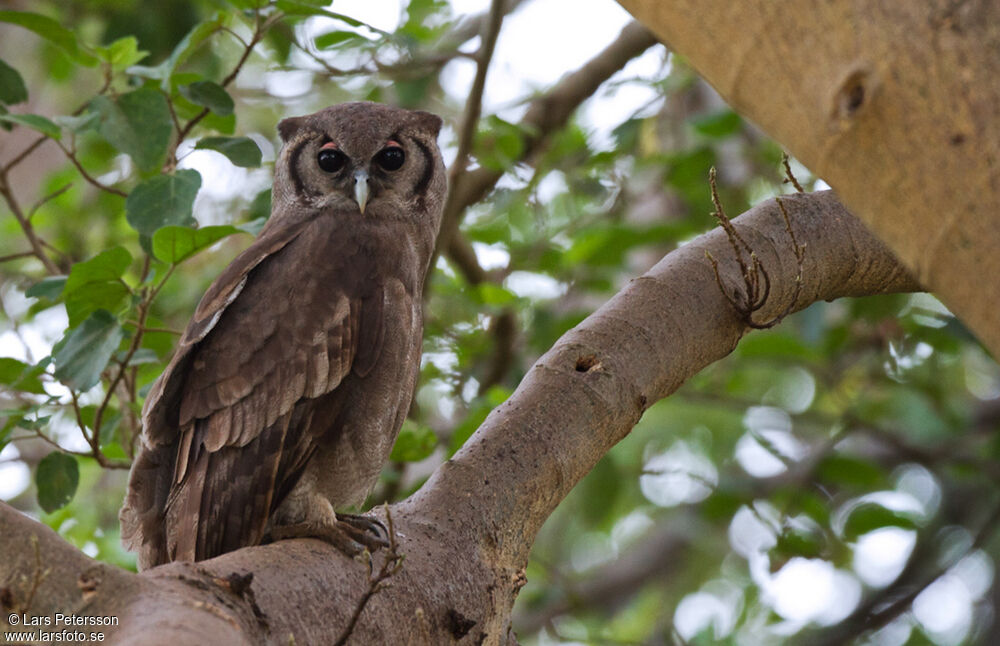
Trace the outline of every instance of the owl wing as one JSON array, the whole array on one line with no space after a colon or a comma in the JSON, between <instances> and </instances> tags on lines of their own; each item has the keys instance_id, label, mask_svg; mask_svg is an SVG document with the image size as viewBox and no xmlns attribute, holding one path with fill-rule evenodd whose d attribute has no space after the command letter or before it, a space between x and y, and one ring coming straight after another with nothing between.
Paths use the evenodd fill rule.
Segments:
<instances>
[{"instance_id":1,"label":"owl wing","mask_svg":"<svg viewBox=\"0 0 1000 646\"><path fill-rule=\"evenodd\" d=\"M308 235L308 224L261 237L232 263L206 294L184 336L179 351L150 394L144 417L147 430L146 447L136 461L125 509L133 508L131 527L126 527L127 511L123 510L123 536L142 539L140 565L146 552L147 566L168 560L200 560L247 545L260 543L269 516L297 480L318 442L308 431L318 397L335 390L349 370L366 371L375 363L382 343L382 296L380 288L363 298L352 296L336 285L359 285L360 277L346 275L335 281L303 270L302 264L315 256L316 235ZM348 273L363 271L364 262L337 263ZM132 483L145 471L145 486Z\"/></svg>"}]
</instances>

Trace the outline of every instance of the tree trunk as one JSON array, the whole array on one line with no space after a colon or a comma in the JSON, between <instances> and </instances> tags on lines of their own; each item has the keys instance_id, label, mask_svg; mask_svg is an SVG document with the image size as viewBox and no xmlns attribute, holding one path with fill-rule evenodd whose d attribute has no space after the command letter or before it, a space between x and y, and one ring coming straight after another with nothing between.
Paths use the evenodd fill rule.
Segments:
<instances>
[{"instance_id":1,"label":"tree trunk","mask_svg":"<svg viewBox=\"0 0 1000 646\"><path fill-rule=\"evenodd\" d=\"M750 328L725 295L743 289L743 280L726 233L718 228L677 249L562 338L535 365L509 400L493 412L465 446L410 499L387 508L403 560L402 569L379 582L365 563L352 561L321 541L301 539L239 550L202 563L172 563L137 575L94 562L45 527L0 502L0 593L5 619L53 618L58 613L117 619L118 625L66 629L102 633L111 644L285 644L344 643L371 644L515 643L509 617L536 533L554 508L610 447L627 435L644 410L712 362L727 355ZM733 221L771 279L768 298L753 320L760 321L805 307L818 300L916 289L917 285L886 248L840 205L832 191L783 197L795 238L806 250L800 266L784 217L772 199ZM375 555L374 573L385 572L386 550ZM718 261L718 278L705 252ZM375 513L389 526L385 509Z\"/></svg>"},{"instance_id":2,"label":"tree trunk","mask_svg":"<svg viewBox=\"0 0 1000 646\"><path fill-rule=\"evenodd\" d=\"M908 266L922 285L935 292L998 358L1000 353L1000 159L1000 4L991 0L907 2L825 2L801 11L793 5L762 0L736 3L722 0L620 0L621 4L708 80L738 113L754 121L836 190L845 204Z\"/></svg>"}]
</instances>

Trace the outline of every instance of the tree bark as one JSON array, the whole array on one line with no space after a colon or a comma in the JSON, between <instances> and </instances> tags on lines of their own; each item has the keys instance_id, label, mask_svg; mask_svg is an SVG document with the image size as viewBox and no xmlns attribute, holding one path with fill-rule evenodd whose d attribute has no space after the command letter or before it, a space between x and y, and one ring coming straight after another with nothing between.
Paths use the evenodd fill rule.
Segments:
<instances>
[{"instance_id":1,"label":"tree bark","mask_svg":"<svg viewBox=\"0 0 1000 646\"><path fill-rule=\"evenodd\" d=\"M719 261L721 282L729 292L743 284L727 235L718 228L677 249L562 338L535 365L508 401L493 411L471 440L411 498L388 508L404 560L402 569L375 590L366 564L350 560L322 541L303 539L244 549L199 564L173 563L137 575L90 560L45 527L0 503L0 595L5 611L46 618L58 613L117 618L119 626L97 628L111 644L303 644L344 642L362 644L516 643L510 628L510 610L524 580L524 570L535 535L552 510L608 449L628 434L644 410L708 364L729 354L749 328L721 291L706 251ZM771 280L769 298L755 317L760 320L825 299L917 289L917 285L886 248L840 205L832 191L783 197L797 241L805 246L801 289L794 288L800 268L785 223L774 201L761 204L735 220L737 230L759 257ZM385 550L375 555L374 570L378 572L386 557ZM360 618L348 636L344 632L354 614ZM388 525L385 509L375 513Z\"/></svg>"},{"instance_id":2,"label":"tree bark","mask_svg":"<svg viewBox=\"0 0 1000 646\"><path fill-rule=\"evenodd\" d=\"M1000 355L1000 145L1000 3L990 1L868 2L835 0L800 11L792 5L761 0L734 3L722 0L619 0L622 5L709 81L738 113L754 121L836 190L845 204L890 248L921 282L960 317L996 357Z\"/></svg>"}]
</instances>

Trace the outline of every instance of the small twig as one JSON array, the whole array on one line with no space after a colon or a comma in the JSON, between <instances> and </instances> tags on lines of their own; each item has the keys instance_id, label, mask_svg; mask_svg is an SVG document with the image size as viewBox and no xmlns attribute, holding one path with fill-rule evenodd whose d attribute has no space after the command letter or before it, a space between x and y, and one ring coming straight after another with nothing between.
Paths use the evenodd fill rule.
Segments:
<instances>
[{"instance_id":1,"label":"small twig","mask_svg":"<svg viewBox=\"0 0 1000 646\"><path fill-rule=\"evenodd\" d=\"M140 347L144 335L143 330L151 305L172 274L176 265L171 265L160 281L139 305L139 316L136 334L132 338L129 348L124 357L115 376L108 387L104 397L95 414L94 425L94 435L98 435L101 427L104 413L116 388L124 377L130 361ZM104 466L102 459L106 460L96 447L95 449L95 457ZM143 273L143 277L147 273L149 265L149 258L147 257L146 263Z\"/></svg>"},{"instance_id":2,"label":"small twig","mask_svg":"<svg viewBox=\"0 0 1000 646\"><path fill-rule=\"evenodd\" d=\"M21 435L10 438L11 443L16 442L38 439L51 446L59 452L80 457L93 457L90 452L80 452L64 448L55 441L45 435L38 429L33 429L33 435Z\"/></svg>"},{"instance_id":3,"label":"small twig","mask_svg":"<svg viewBox=\"0 0 1000 646\"><path fill-rule=\"evenodd\" d=\"M234 37L244 48L247 48L248 46L247 42L237 33L232 29L226 26L221 26L221 31L228 33Z\"/></svg>"},{"instance_id":4,"label":"small twig","mask_svg":"<svg viewBox=\"0 0 1000 646\"><path fill-rule=\"evenodd\" d=\"M389 542L389 546L385 554L385 559L377 574L369 575L368 588L359 601L344 631L333 646L343 646L351 636L364 609L371 598L386 586L385 581L397 573L402 567L403 556L397 552L396 535L389 507L386 503L384 507Z\"/></svg>"},{"instance_id":5,"label":"small twig","mask_svg":"<svg viewBox=\"0 0 1000 646\"><path fill-rule=\"evenodd\" d=\"M262 22L259 10L255 14L255 25L254 32L249 42L240 41L244 43L244 51L232 70L219 84L223 87L227 87L236 78L255 47L263 38L269 28L276 22L282 18L284 14L277 12ZM176 163L176 149L190 133L195 126L210 113L209 108L205 107L182 127L178 131L178 135L172 152L168 160L168 166L172 166L171 161Z\"/></svg>"},{"instance_id":6,"label":"small twig","mask_svg":"<svg viewBox=\"0 0 1000 646\"><path fill-rule=\"evenodd\" d=\"M49 274L58 274L62 272L55 263L45 252L41 241L29 220L25 215L7 183L6 169L0 173L0 193L4 198L26 237L32 249L32 253L42 262Z\"/></svg>"},{"instance_id":7,"label":"small twig","mask_svg":"<svg viewBox=\"0 0 1000 646\"><path fill-rule=\"evenodd\" d=\"M34 257L35 253L31 251L21 252L7 255L3 256L0 256L0 263L14 260L27 257Z\"/></svg>"},{"instance_id":8,"label":"small twig","mask_svg":"<svg viewBox=\"0 0 1000 646\"><path fill-rule=\"evenodd\" d=\"M37 202L35 204L30 210L28 214L29 221L33 217L40 207L64 193L72 187L72 183L67 183L66 185L47 195Z\"/></svg>"},{"instance_id":9,"label":"small twig","mask_svg":"<svg viewBox=\"0 0 1000 646\"><path fill-rule=\"evenodd\" d=\"M81 175L85 181L103 191L122 197L127 197L127 193L118 189L102 184L90 175L84 168L77 158L74 150L69 149L60 142L56 141L57 145L64 153Z\"/></svg>"},{"instance_id":10,"label":"small twig","mask_svg":"<svg viewBox=\"0 0 1000 646\"><path fill-rule=\"evenodd\" d=\"M785 230L790 236L797 263L797 270L794 293L781 313L764 322L753 321L753 313L761 309L767 301L770 294L771 281L768 273L754 251L736 229L725 213L718 195L716 181L716 172L714 167L710 169L709 177L712 199L715 209L713 215L725 231L744 281L745 293L734 287L731 294L726 290L721 277L717 260L706 250L705 254L712 266L716 282L720 290L732 306L741 316L748 327L755 329L766 329L775 326L791 312L797 302L802 286L802 279L805 245L799 245L792 228L789 215L780 197L775 199L785 221ZM748 254L749 260L744 258L744 254Z\"/></svg>"},{"instance_id":11,"label":"small twig","mask_svg":"<svg viewBox=\"0 0 1000 646\"><path fill-rule=\"evenodd\" d=\"M786 176L783 183L790 183L793 185L797 192L802 193L805 191L794 175L790 167L789 156L783 152L782 155L782 164L783 164Z\"/></svg>"},{"instance_id":12,"label":"small twig","mask_svg":"<svg viewBox=\"0 0 1000 646\"><path fill-rule=\"evenodd\" d=\"M91 448L91 451L86 453L79 453L62 449L63 452L95 459L102 467L110 469L128 469L131 465L129 461L120 461L107 458L100 449L100 430L99 420L95 417L94 427L90 433L87 432L86 425L82 418L82 413L79 404L77 393L71 390L70 393L72 402L72 406L78 427Z\"/></svg>"},{"instance_id":13,"label":"small twig","mask_svg":"<svg viewBox=\"0 0 1000 646\"><path fill-rule=\"evenodd\" d=\"M22 151L10 160L7 164L0 168L0 177L5 177L7 173L31 154L41 145L51 138L46 135L40 135ZM109 75L105 75L104 83L100 89L95 93L94 97L102 95L109 89L112 80ZM70 115L77 116L83 112L91 102L92 98L79 105Z\"/></svg>"},{"instance_id":14,"label":"small twig","mask_svg":"<svg viewBox=\"0 0 1000 646\"><path fill-rule=\"evenodd\" d=\"M42 246L58 256L67 263L67 267L72 264L71 257L69 254L58 248L47 241L43 239L40 239Z\"/></svg>"}]
</instances>

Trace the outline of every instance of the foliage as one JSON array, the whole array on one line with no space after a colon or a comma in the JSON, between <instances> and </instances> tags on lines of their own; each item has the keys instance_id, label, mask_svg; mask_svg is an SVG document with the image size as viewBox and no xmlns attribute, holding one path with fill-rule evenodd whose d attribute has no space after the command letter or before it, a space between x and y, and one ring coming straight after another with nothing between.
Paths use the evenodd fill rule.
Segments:
<instances>
[{"instance_id":1,"label":"foliage","mask_svg":"<svg viewBox=\"0 0 1000 646\"><path fill-rule=\"evenodd\" d=\"M404 6L398 28L388 33L311 0L188 0L156 13L138 1L32 4L32 12L0 11L0 127L6 129L0 163L0 362L0 482L25 481L7 502L37 516L98 559L129 566L132 558L119 547L116 512L138 437L142 402L206 286L250 238L233 234L258 231L269 209L268 174L273 163L278 119L348 99L385 101L439 112L449 124L441 144L454 150L467 97L448 94L441 79L464 61L461 18L445 2L413 0ZM632 434L610 452L553 515L539 537L514 619L523 643L767 643L833 626L861 625L851 611L862 607L902 638L883 643L972 643L989 629L989 584L975 588L968 562L990 572L995 540L1000 371L955 319L931 296L913 295L816 304L776 328L747 336L730 358L705 370L673 397L650 408ZM400 499L417 488L433 467L458 450L492 409L504 402L538 356L625 283L679 244L713 225L707 179L711 166L720 168L720 194L729 214L782 191L779 149L727 107L678 59L663 60L656 74L638 79L614 77L605 88L630 82L653 90L666 101L635 108L603 136L578 117L546 133L524 126L510 110L485 110L470 135L477 167L505 173L495 190L464 210L459 241L475 252L473 261L449 251L433 272L427 297L425 355L417 401L372 501ZM900 590L933 593L934 583L950 577L969 587L966 621L942 628L905 604L892 615L879 615ZM777 592L781 579L805 568L829 576L832 601L811 612L789 607ZM291 97L269 94L268 75L305 74L311 90ZM894 535L900 554L871 561L875 542ZM631 555L667 554L647 568L628 568ZM795 164L801 182L817 182ZM32 468L34 485L20 475Z\"/></svg>"}]
</instances>

